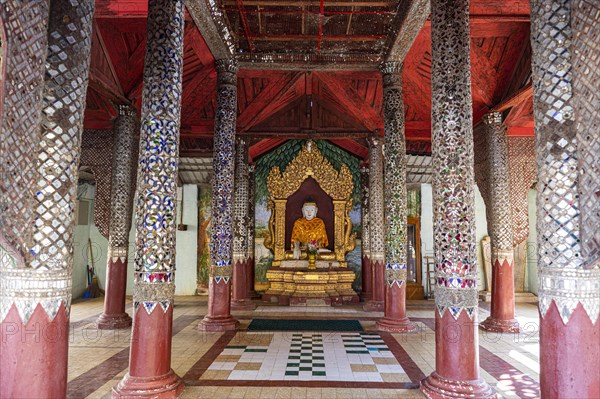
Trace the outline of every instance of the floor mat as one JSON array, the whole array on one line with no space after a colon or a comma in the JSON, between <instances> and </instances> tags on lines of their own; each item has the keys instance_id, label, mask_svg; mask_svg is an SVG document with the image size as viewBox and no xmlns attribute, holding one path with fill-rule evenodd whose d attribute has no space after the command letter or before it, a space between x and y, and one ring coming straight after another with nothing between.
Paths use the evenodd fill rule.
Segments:
<instances>
[{"instance_id":1,"label":"floor mat","mask_svg":"<svg viewBox=\"0 0 600 399\"><path fill-rule=\"evenodd\" d=\"M363 331L363 328L358 320L344 320L290 319L253 319L248 327L248 331L341 331Z\"/></svg>"}]
</instances>

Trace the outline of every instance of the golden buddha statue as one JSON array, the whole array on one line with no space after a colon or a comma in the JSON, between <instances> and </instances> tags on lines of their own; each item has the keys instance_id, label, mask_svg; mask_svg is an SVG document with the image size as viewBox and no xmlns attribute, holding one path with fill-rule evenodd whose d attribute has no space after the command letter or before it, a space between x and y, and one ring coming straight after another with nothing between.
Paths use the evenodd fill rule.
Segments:
<instances>
[{"instance_id":1,"label":"golden buddha statue","mask_svg":"<svg viewBox=\"0 0 600 399\"><path fill-rule=\"evenodd\" d=\"M302 210L303 218L297 219L294 223L291 236L291 243L293 248L297 242L305 245L312 240L316 240L320 248L326 248L329 244L324 221L316 216L318 209L315 202L308 200L304 202Z\"/></svg>"}]
</instances>

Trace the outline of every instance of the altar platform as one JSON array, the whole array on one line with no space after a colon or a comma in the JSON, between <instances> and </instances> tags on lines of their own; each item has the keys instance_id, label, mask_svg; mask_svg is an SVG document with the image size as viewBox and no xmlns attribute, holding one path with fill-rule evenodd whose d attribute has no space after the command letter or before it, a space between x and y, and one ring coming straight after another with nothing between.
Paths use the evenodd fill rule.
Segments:
<instances>
[{"instance_id":1,"label":"altar platform","mask_svg":"<svg viewBox=\"0 0 600 399\"><path fill-rule=\"evenodd\" d=\"M339 267L339 262L317 260L315 269L308 269L308 260L286 260L278 267L273 267L268 270L266 275L271 287L262 296L263 301L292 306L332 306L355 303L359 303L359 297L352 288L352 284L355 279L355 275L353 271L345 267Z\"/></svg>"}]
</instances>

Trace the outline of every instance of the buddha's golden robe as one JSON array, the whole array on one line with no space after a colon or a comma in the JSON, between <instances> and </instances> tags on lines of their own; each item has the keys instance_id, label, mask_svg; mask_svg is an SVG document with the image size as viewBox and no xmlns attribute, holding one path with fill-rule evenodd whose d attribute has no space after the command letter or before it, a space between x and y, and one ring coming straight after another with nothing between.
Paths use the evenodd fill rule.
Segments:
<instances>
[{"instance_id":1,"label":"buddha's golden robe","mask_svg":"<svg viewBox=\"0 0 600 399\"><path fill-rule=\"evenodd\" d=\"M324 248L329 245L325 225L322 219L316 217L308 221L306 218L300 218L295 221L292 231L291 240L292 248L295 241L299 241L300 243L305 244L312 240L317 240L319 243L319 247Z\"/></svg>"}]
</instances>

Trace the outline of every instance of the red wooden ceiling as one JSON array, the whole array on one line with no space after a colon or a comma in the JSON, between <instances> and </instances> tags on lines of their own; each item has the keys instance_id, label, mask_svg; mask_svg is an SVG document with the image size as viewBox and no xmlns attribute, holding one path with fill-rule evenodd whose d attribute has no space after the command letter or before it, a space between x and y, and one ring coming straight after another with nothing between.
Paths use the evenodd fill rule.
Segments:
<instances>
[{"instance_id":1,"label":"red wooden ceiling","mask_svg":"<svg viewBox=\"0 0 600 399\"><path fill-rule=\"evenodd\" d=\"M321 71L312 72L241 70L238 76L238 132L259 138L250 150L254 158L291 137L325 137L363 159L367 154L364 137L375 130L383 131L381 75L376 71L339 72ZM471 3L471 55L474 122L479 123L483 114L491 110L505 111L510 135L533 135L531 87L528 83L530 70L529 23L529 1L476 0ZM147 0L97 0L90 77L85 118L85 128L109 128L116 114L110 103L130 102L140 109L143 78ZM191 18L187 17L185 25L183 91L181 130L189 153L205 153L214 128L216 74L213 57ZM431 89L431 63L430 24L426 22L406 57L403 75L407 139L418 142L430 139Z\"/></svg>"}]
</instances>

